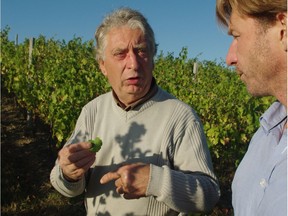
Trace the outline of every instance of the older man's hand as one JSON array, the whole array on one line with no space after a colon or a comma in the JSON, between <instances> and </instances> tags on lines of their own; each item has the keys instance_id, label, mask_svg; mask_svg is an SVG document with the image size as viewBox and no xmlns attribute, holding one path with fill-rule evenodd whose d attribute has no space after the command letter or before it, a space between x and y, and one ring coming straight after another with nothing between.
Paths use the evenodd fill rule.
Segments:
<instances>
[{"instance_id":1,"label":"older man's hand","mask_svg":"<svg viewBox=\"0 0 288 216\"><path fill-rule=\"evenodd\" d=\"M120 194L123 194L124 198L127 199L137 199L146 195L146 191L149 179L150 169L150 164L136 163L134 164L123 165L115 171L106 173L100 180L100 183L103 184L107 183L113 180L115 180L116 191Z\"/></svg>"},{"instance_id":2,"label":"older man's hand","mask_svg":"<svg viewBox=\"0 0 288 216\"><path fill-rule=\"evenodd\" d=\"M80 143L67 145L60 150L58 154L58 161L63 173L66 180L71 181L77 181L81 179L94 162L96 158L95 157L95 153L92 152L88 149L91 148L91 143L87 142L82 142Z\"/></svg>"}]
</instances>

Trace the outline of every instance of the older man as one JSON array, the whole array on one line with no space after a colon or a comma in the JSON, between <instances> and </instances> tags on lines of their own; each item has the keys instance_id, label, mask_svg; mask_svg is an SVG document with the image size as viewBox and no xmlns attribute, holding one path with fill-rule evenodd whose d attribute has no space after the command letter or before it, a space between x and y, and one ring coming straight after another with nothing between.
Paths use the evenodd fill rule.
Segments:
<instances>
[{"instance_id":1,"label":"older man","mask_svg":"<svg viewBox=\"0 0 288 216\"><path fill-rule=\"evenodd\" d=\"M107 78L112 87L112 91L95 98L83 108L71 137L59 152L59 157L51 173L51 183L62 194L69 197L76 196L85 192L85 202L88 215L177 215L181 213L208 211L212 209L219 197L219 187L213 171L210 155L200 121L192 108L172 96L158 87L152 73L154 66L153 58L156 53L154 34L150 26L142 14L134 10L126 8L115 11L106 17L96 32L97 52L96 57L102 72ZM100 151L95 154L88 151L91 146L88 140L93 139L98 136L102 139L103 145Z\"/></svg>"}]
</instances>

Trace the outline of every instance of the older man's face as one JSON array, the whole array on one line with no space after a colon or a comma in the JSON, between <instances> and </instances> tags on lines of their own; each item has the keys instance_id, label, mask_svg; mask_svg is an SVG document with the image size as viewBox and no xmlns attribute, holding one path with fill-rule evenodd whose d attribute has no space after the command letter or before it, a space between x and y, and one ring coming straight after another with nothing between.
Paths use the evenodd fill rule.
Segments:
<instances>
[{"instance_id":1,"label":"older man's face","mask_svg":"<svg viewBox=\"0 0 288 216\"><path fill-rule=\"evenodd\" d=\"M117 95L120 101L126 105L130 104L144 96L149 90L152 81L153 61L153 57L143 33L140 29L132 29L126 26L112 28L108 33L106 40L107 44L104 53L104 59L100 63L100 67L102 72L107 78L113 89Z\"/></svg>"}]
</instances>

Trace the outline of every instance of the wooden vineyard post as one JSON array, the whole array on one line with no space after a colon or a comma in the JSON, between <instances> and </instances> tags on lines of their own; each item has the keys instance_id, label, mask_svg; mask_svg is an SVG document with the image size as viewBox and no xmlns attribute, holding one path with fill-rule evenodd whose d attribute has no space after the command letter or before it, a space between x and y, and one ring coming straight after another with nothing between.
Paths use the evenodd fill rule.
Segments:
<instances>
[{"instance_id":1,"label":"wooden vineyard post","mask_svg":"<svg viewBox=\"0 0 288 216\"><path fill-rule=\"evenodd\" d=\"M27 133L31 134L32 133L33 123L33 114L32 110L29 110L28 108L27 113L27 119L26 117L27 123ZM28 70L30 70L32 66L33 62L32 61L32 56L34 44L35 39L33 37L29 39L29 59ZM29 83L28 84L28 89L31 89L31 85L33 84ZM28 80L30 80L29 78ZM28 75L29 77L29 74Z\"/></svg>"},{"instance_id":2,"label":"wooden vineyard post","mask_svg":"<svg viewBox=\"0 0 288 216\"><path fill-rule=\"evenodd\" d=\"M193 79L196 79L198 71L198 64L196 61L193 65L193 76L194 74Z\"/></svg>"}]
</instances>

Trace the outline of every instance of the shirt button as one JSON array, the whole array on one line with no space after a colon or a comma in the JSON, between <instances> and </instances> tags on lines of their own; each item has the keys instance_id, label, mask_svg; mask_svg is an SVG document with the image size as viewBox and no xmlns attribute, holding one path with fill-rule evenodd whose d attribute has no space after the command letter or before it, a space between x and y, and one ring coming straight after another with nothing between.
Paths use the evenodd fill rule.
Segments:
<instances>
[{"instance_id":1,"label":"shirt button","mask_svg":"<svg viewBox=\"0 0 288 216\"><path fill-rule=\"evenodd\" d=\"M265 188L269 185L268 184L264 178L263 177L260 181L260 186L264 188Z\"/></svg>"}]
</instances>

